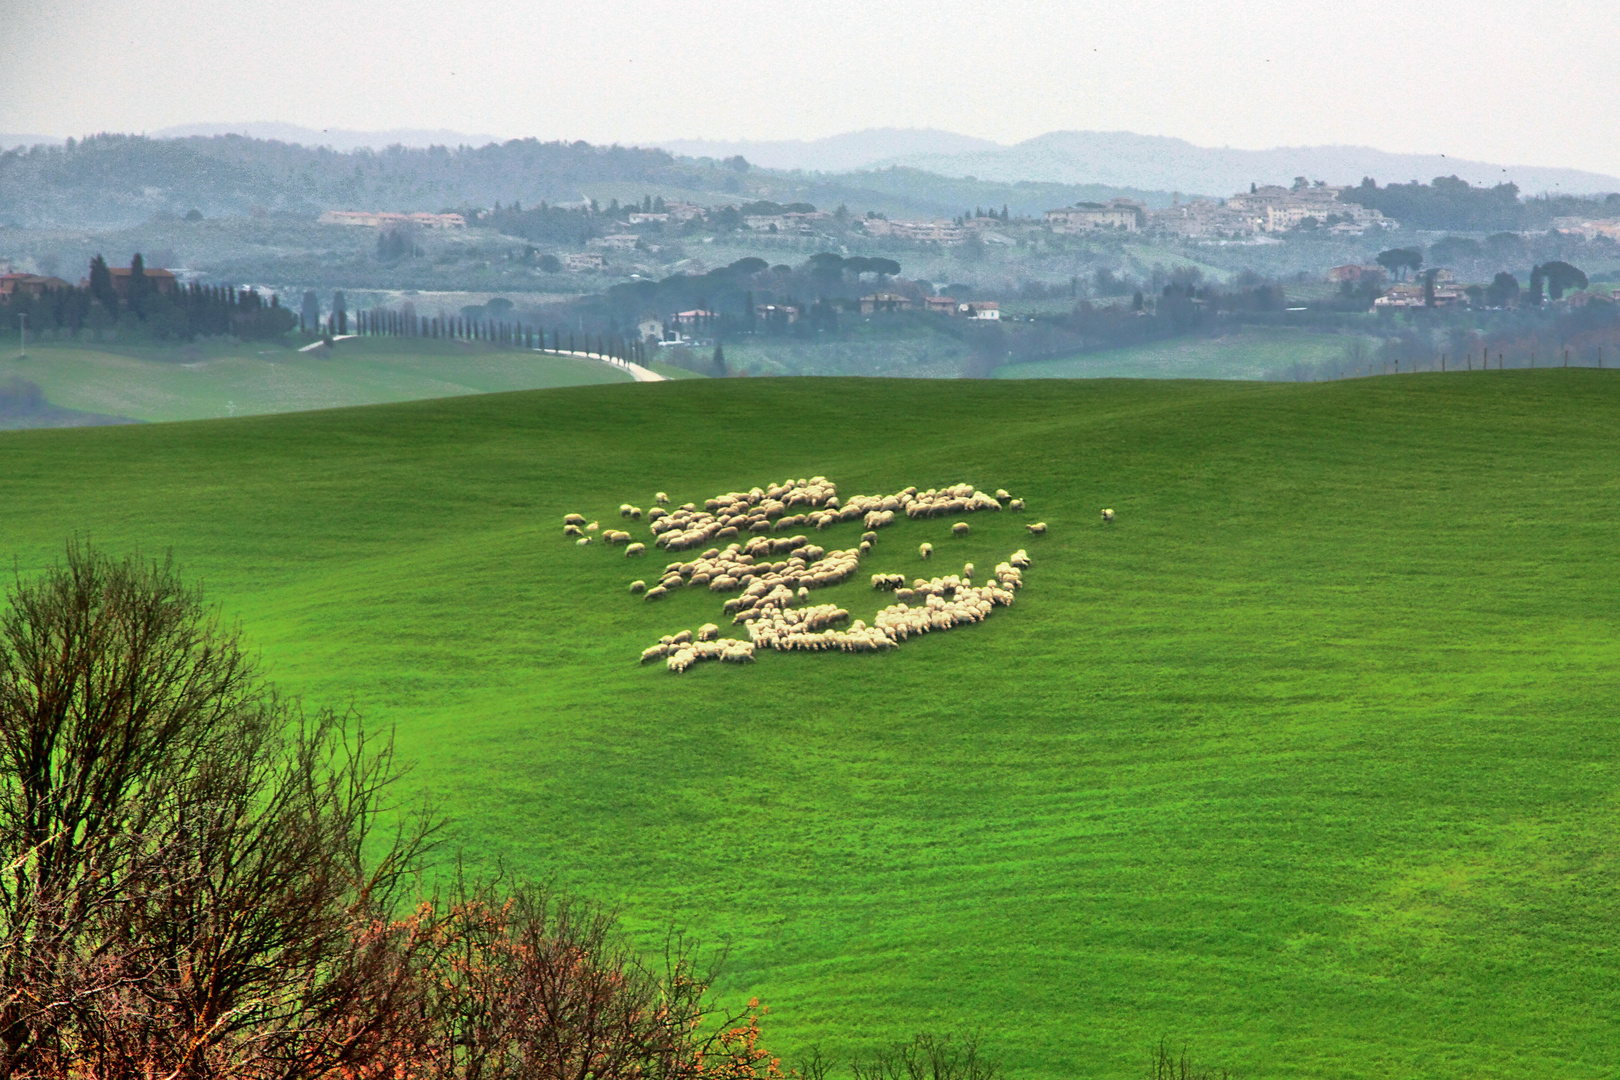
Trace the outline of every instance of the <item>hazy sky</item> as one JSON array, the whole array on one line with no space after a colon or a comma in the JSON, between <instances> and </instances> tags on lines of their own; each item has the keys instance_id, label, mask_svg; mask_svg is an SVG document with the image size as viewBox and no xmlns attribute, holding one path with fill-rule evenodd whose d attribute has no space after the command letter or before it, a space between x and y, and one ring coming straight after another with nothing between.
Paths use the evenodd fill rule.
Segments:
<instances>
[{"instance_id":1,"label":"hazy sky","mask_svg":"<svg viewBox=\"0 0 1620 1080\"><path fill-rule=\"evenodd\" d=\"M1620 175L1620 2L1468 1L1322 3L1314 0L1134 4L1010 0L1000 3L818 0L793 4L764 0L551 2L295 0L8 0L0 28L0 131L66 136L105 130L146 131L187 122L277 120L318 128L446 128L521 136L649 143L666 138L809 138L877 126L938 127L1008 143L1059 129L1127 130L1237 147L1348 143L1509 163L1571 166Z\"/></svg>"}]
</instances>

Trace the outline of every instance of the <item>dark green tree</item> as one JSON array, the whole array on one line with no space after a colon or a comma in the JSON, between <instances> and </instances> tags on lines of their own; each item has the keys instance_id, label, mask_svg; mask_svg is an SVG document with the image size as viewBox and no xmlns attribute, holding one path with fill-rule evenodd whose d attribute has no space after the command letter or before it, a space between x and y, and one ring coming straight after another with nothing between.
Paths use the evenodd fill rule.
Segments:
<instances>
[{"instance_id":1,"label":"dark green tree","mask_svg":"<svg viewBox=\"0 0 1620 1080\"><path fill-rule=\"evenodd\" d=\"M1484 291L1484 301L1487 306L1500 308L1511 306L1517 302L1521 291L1521 286L1515 276L1503 270L1497 273L1491 284Z\"/></svg>"},{"instance_id":2,"label":"dark green tree","mask_svg":"<svg viewBox=\"0 0 1620 1080\"><path fill-rule=\"evenodd\" d=\"M108 312L116 314L119 302L117 293L113 286L109 267L101 253L91 259L89 274L89 288L92 295Z\"/></svg>"},{"instance_id":3,"label":"dark green tree","mask_svg":"<svg viewBox=\"0 0 1620 1080\"><path fill-rule=\"evenodd\" d=\"M138 251L131 259L127 301L131 310L144 317L148 296L151 286L144 273L144 258Z\"/></svg>"},{"instance_id":4,"label":"dark green tree","mask_svg":"<svg viewBox=\"0 0 1620 1080\"><path fill-rule=\"evenodd\" d=\"M1566 291L1587 288L1588 278L1582 271L1567 262L1553 261L1536 268L1546 281L1549 298L1554 301L1560 300Z\"/></svg>"},{"instance_id":5,"label":"dark green tree","mask_svg":"<svg viewBox=\"0 0 1620 1080\"><path fill-rule=\"evenodd\" d=\"M722 378L727 376L728 372L722 346L717 340L712 358L713 376Z\"/></svg>"},{"instance_id":6,"label":"dark green tree","mask_svg":"<svg viewBox=\"0 0 1620 1080\"><path fill-rule=\"evenodd\" d=\"M1422 266L1423 260L1421 252L1408 248L1388 249L1378 254L1375 261L1387 271L1405 281L1408 273L1415 273Z\"/></svg>"}]
</instances>

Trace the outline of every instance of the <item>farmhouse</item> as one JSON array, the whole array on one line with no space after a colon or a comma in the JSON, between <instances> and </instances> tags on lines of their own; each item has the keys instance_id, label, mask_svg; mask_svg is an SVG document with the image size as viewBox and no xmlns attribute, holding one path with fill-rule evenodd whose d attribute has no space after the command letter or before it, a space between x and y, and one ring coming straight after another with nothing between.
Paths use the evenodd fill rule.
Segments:
<instances>
[{"instance_id":1,"label":"farmhouse","mask_svg":"<svg viewBox=\"0 0 1620 1080\"><path fill-rule=\"evenodd\" d=\"M968 231L948 220L938 219L930 221L891 221L881 218L868 218L863 221L863 228L870 235L906 240L952 244L964 242Z\"/></svg>"},{"instance_id":2,"label":"farmhouse","mask_svg":"<svg viewBox=\"0 0 1620 1080\"><path fill-rule=\"evenodd\" d=\"M1113 198L1107 204L1085 202L1069 207L1045 211L1045 220L1055 233L1081 233L1099 229L1112 229L1135 232L1145 227L1147 220L1145 204L1126 198Z\"/></svg>"},{"instance_id":3,"label":"farmhouse","mask_svg":"<svg viewBox=\"0 0 1620 1080\"><path fill-rule=\"evenodd\" d=\"M907 311L912 309L912 301L907 297L899 294L887 293L876 293L863 296L860 300L860 309L863 314L870 314L880 311Z\"/></svg>"},{"instance_id":4,"label":"farmhouse","mask_svg":"<svg viewBox=\"0 0 1620 1080\"><path fill-rule=\"evenodd\" d=\"M958 305L958 313L970 319L999 321L1001 317L998 302L988 301L969 301Z\"/></svg>"},{"instance_id":5,"label":"farmhouse","mask_svg":"<svg viewBox=\"0 0 1620 1080\"><path fill-rule=\"evenodd\" d=\"M170 270L145 266L143 274L149 288L162 293L173 293L177 287L176 277ZM112 285L120 297L128 298L132 267L109 267Z\"/></svg>"},{"instance_id":6,"label":"farmhouse","mask_svg":"<svg viewBox=\"0 0 1620 1080\"><path fill-rule=\"evenodd\" d=\"M560 256L560 261L564 269L571 272L583 272L604 269L608 266L605 256L596 252L567 253Z\"/></svg>"},{"instance_id":7,"label":"farmhouse","mask_svg":"<svg viewBox=\"0 0 1620 1080\"><path fill-rule=\"evenodd\" d=\"M641 239L637 234L613 234L587 239L587 247L603 249L620 250L634 250Z\"/></svg>"},{"instance_id":8,"label":"farmhouse","mask_svg":"<svg viewBox=\"0 0 1620 1080\"><path fill-rule=\"evenodd\" d=\"M19 294L24 295L40 296L48 290L70 287L68 282L57 277L17 273L0 274L0 298Z\"/></svg>"}]
</instances>

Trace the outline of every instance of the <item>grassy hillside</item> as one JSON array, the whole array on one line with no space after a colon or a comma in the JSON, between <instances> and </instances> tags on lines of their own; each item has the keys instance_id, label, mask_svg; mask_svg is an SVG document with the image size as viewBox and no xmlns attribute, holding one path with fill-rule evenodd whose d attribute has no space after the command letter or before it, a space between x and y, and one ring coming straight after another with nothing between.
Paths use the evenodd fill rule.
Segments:
<instances>
[{"instance_id":1,"label":"grassy hillside","mask_svg":"<svg viewBox=\"0 0 1620 1080\"><path fill-rule=\"evenodd\" d=\"M282 686L396 726L417 788L438 795L471 853L617 901L650 942L670 919L732 946L728 992L765 998L773 1044L790 1055L818 1041L834 1058L909 1032L979 1026L1016 1077L1139 1077L1146 1047L1164 1034L1189 1039L1195 1057L1254 1076L1326 1078L1592 1076L1612 1071L1620 1011L1620 889L1613 836L1620 825L1620 643L1617 639L1620 375L1556 370L1369 379L1327 384L737 380L578 388L232 421L0 435L0 530L24 574L44 565L72 530L113 548L167 549L251 630ZM705 664L681 678L634 662L657 635L716 618L720 603L706 590L645 604L624 587L657 566L560 537L565 511L618 521L613 508L665 488L679 501L820 472L851 494L965 480L1022 494L1051 534L1030 539L1013 513L974 515L971 539L950 540L948 522L901 522L861 569L920 573L919 540L942 549L930 569L992 563L1021 544L1035 557L1017 604L980 625L914 640L888 655L767 655L750 668ZM858 582L819 594L869 618L879 602Z\"/></svg>"},{"instance_id":2,"label":"grassy hillside","mask_svg":"<svg viewBox=\"0 0 1620 1080\"><path fill-rule=\"evenodd\" d=\"M1276 371L1298 365L1308 367L1341 359L1351 339L1348 335L1312 333L1300 330L1247 327L1238 333L1218 338L1187 337L1045 361L1004 365L995 371L997 377L1019 379L1048 378L1146 378L1257 379Z\"/></svg>"},{"instance_id":3,"label":"grassy hillside","mask_svg":"<svg viewBox=\"0 0 1620 1080\"><path fill-rule=\"evenodd\" d=\"M51 403L70 409L154 421L198 419L311 410L501 391L630 381L628 374L594 361L547 356L467 342L378 338L341 341L331 353L304 354L278 344L254 343L158 348L83 347L77 344L30 344L27 358L18 360L13 351L0 361L0 379L17 374L41 386Z\"/></svg>"}]
</instances>

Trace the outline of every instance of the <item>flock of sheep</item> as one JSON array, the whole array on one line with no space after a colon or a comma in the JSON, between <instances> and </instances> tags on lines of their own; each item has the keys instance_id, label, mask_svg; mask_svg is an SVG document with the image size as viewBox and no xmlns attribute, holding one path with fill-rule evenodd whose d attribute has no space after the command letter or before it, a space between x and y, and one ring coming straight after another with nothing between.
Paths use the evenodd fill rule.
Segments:
<instances>
[{"instance_id":1,"label":"flock of sheep","mask_svg":"<svg viewBox=\"0 0 1620 1080\"><path fill-rule=\"evenodd\" d=\"M731 541L686 560L670 562L657 582L633 581L629 590L652 602L678 588L703 587L728 595L722 610L746 630L748 640L720 638L716 623L664 637L641 653L641 662L663 659L670 672L682 673L699 661L752 662L756 650L872 652L894 648L911 636L981 622L997 607L1011 605L1031 559L1022 548L997 566L987 581L976 585L971 562L958 574L915 580L908 588L901 574L872 574L873 589L892 592L896 602L878 612L870 624L855 619L845 630L834 627L849 620L849 611L831 604L804 606L811 589L840 584L856 573L860 558L874 550L879 530L893 523L899 513L915 520L1005 508L1021 512L1025 504L1002 489L990 495L966 483L925 491L911 486L890 496L856 495L841 503L834 484L820 476L729 493L707 500L701 510L692 502L668 511L668 496L661 491L645 517L656 547L682 552L716 541ZM793 529L806 525L819 531L831 525L858 519L866 529L857 549L827 550ZM591 544L600 524L570 513L564 521L564 532L582 546ZM601 530L601 542L625 545L625 557L645 556L647 547L620 529ZM622 518L641 521L643 510L626 502L619 507ZM970 525L959 521L952 526L952 536L967 536ZM1044 521L1025 526L1035 536L1047 531ZM931 543L918 547L921 559L933 556Z\"/></svg>"}]
</instances>

